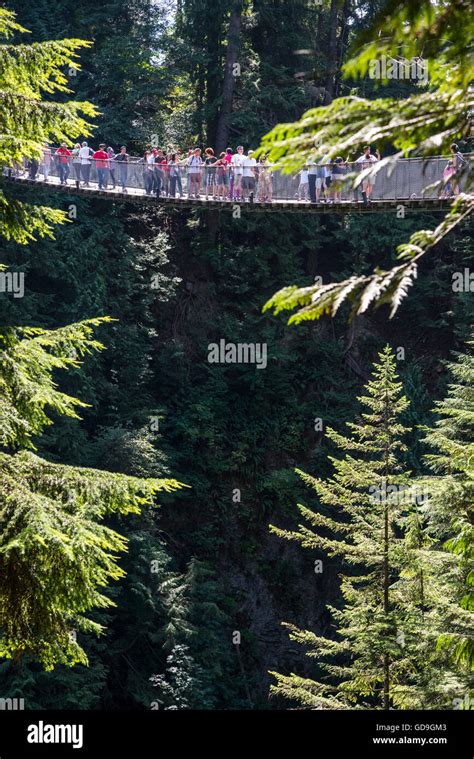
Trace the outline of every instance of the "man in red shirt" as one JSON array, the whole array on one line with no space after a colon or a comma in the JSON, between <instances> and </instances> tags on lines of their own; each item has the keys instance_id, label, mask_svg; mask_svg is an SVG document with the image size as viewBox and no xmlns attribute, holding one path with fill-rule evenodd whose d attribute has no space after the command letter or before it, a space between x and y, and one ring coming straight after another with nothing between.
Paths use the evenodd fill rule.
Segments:
<instances>
[{"instance_id":1,"label":"man in red shirt","mask_svg":"<svg viewBox=\"0 0 474 759\"><path fill-rule=\"evenodd\" d=\"M60 181L61 184L67 184L67 180L69 173L70 168L69 165L69 159L71 156L71 152L67 149L67 145L63 142L60 147L56 150L55 155L58 156L58 166Z\"/></svg>"},{"instance_id":2,"label":"man in red shirt","mask_svg":"<svg viewBox=\"0 0 474 759\"><path fill-rule=\"evenodd\" d=\"M109 165L109 156L106 150L106 144L100 144L99 149L93 153L93 157L97 171L98 185L99 190L103 189L107 189L107 173Z\"/></svg>"}]
</instances>

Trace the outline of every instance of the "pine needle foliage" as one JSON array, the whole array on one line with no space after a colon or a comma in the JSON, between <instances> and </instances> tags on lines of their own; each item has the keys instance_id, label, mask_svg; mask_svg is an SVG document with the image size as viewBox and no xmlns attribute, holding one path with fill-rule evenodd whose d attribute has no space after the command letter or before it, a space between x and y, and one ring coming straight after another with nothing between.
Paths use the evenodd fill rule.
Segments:
<instances>
[{"instance_id":1,"label":"pine needle foliage","mask_svg":"<svg viewBox=\"0 0 474 759\"><path fill-rule=\"evenodd\" d=\"M59 664L87 663L86 655L72 634L73 630L99 633L103 629L84 615L93 608L104 608L114 604L103 592L110 581L120 579L124 573L117 563L117 555L127 550L127 540L102 523L108 515L138 513L145 505L154 503L155 494L163 491L172 492L182 486L175 479L137 478L121 474L68 466L48 462L31 452L35 447L32 439L51 423L53 413L76 417L79 408L86 406L83 402L60 391L53 376L58 370L78 367L82 357L103 347L92 335L93 329L106 319L95 319L55 330L31 329L6 330L1 334L0 355L0 407L1 411L0 466L0 656L17 659L25 654L33 656L48 670Z\"/></svg>"},{"instance_id":2,"label":"pine needle foliage","mask_svg":"<svg viewBox=\"0 0 474 759\"><path fill-rule=\"evenodd\" d=\"M448 154L451 143L470 135L470 120L474 103L471 83L474 75L472 50L473 26L469 0L453 0L448 3L436 3L431 0L387 0L369 28L355 40L343 70L345 76L354 82L368 75L372 64L383 59L408 63L418 60L427 67L428 82L403 98L381 97L371 100L353 94L335 99L331 104L308 110L298 122L277 125L263 138L260 151L268 154L270 160L284 171L295 172L309 160L319 161L326 157L344 156L353 161L366 143L375 146L381 151L387 147L392 154L362 172L351 172L347 178L352 187L358 187L362 180L392 166L400 157ZM417 277L420 261L445 237L472 213L474 205L467 163L464 173L465 187L442 222L433 230L420 230L397 249L398 264L387 270L376 269L369 275L353 275L343 281L309 287L288 286L275 293L265 306L275 311L296 310L289 322L318 319L324 314L335 314L343 302L351 302L351 317L386 303L390 306L390 317L394 315Z\"/></svg>"},{"instance_id":3,"label":"pine needle foliage","mask_svg":"<svg viewBox=\"0 0 474 759\"><path fill-rule=\"evenodd\" d=\"M89 41L70 39L29 44L13 44L9 41L14 34L24 33L28 31L15 21L15 14L0 7L0 37L7 41L0 45L0 165L3 169L22 163L25 158L41 157L44 144L49 141L57 144L64 141L69 144L82 135L89 136L91 128L86 119L97 116L97 110L90 102L69 100L59 102L52 99L56 93L63 95L71 92L67 85L66 69L76 71L79 67L77 50L91 46ZM0 235L22 244L30 242L38 237L51 236L53 225L67 220L66 214L62 211L39 205L28 204L12 197L5 186L0 188ZM47 101L41 99L45 93L49 96Z\"/></svg>"},{"instance_id":4,"label":"pine needle foliage","mask_svg":"<svg viewBox=\"0 0 474 759\"><path fill-rule=\"evenodd\" d=\"M330 608L337 627L337 640L332 640L290 627L290 638L311 646L311 655L321 659L320 668L328 677L313 683L293 675L287 676L275 674L278 683L271 688L272 693L287 696L293 692L300 703L318 708L378 707L387 709L391 707L392 689L398 678L397 670L402 654L397 638L401 618L391 598L390 588L393 583L399 537L396 530L399 508L391 502L390 491L406 484L406 475L400 470L399 455L404 449L402 438L407 429L398 420L409 405L396 374L396 360L388 345L380 354L364 396L358 399L364 408L359 420L348 425L351 434L349 438L329 427L327 436L336 446L340 455L331 458L335 473L329 480L321 480L300 472L303 480L315 490L322 506L318 512L299 504L299 511L310 527L301 524L295 532L271 526L273 533L289 540L295 540L304 547L322 549L328 556L340 558L351 571L342 575L341 588L344 604L342 609Z\"/></svg>"},{"instance_id":5,"label":"pine needle foliage","mask_svg":"<svg viewBox=\"0 0 474 759\"><path fill-rule=\"evenodd\" d=\"M467 344L468 352L456 354L456 360L447 364L452 380L448 387L447 397L435 405L437 420L433 428L427 430L425 441L433 452L426 455L426 461L434 475L425 481L430 493L428 508L429 527L440 549L448 550L456 559L456 570L453 575L459 607L450 610L449 627L438 639L438 648L447 650L453 655L455 662L474 668L474 640L472 634L472 613L474 609L474 515L473 511L474 493L474 359L472 351L474 344L472 340Z\"/></svg>"}]
</instances>

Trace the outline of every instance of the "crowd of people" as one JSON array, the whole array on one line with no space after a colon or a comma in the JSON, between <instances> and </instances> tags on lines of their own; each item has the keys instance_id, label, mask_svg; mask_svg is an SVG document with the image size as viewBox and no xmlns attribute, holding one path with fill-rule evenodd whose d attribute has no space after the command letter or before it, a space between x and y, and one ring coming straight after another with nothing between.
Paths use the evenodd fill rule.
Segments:
<instances>
[{"instance_id":1,"label":"crowd of people","mask_svg":"<svg viewBox=\"0 0 474 759\"><path fill-rule=\"evenodd\" d=\"M273 202L273 172L266 155L255 158L251 148L245 154L243 146L238 146L235 152L230 147L216 155L210 146L202 153L201 148L190 148L185 155L175 151L149 146L140 158L132 158L123 145L118 152L102 143L94 151L85 140L70 149L65 142L53 151L47 144L43 149L43 160L33 159L28 162L29 178L36 179L41 171L46 182L49 177L53 160L55 160L60 183L66 185L71 174L77 188L91 186L91 168L95 165L98 189L103 190L120 188L123 193L129 192L127 186L132 164L142 172L142 185L146 194L161 197L199 198L203 195L207 198L235 201ZM345 176L350 172L358 172L370 168L382 158L377 150L373 153L367 144L355 161L344 160L341 156L308 162L299 173L296 200L313 203L341 203ZM451 146L451 157L444 170L440 197L448 198L459 194L459 172L466 160L454 142ZM362 202L370 204L374 185L374 175L367 174L360 184ZM354 191L352 202L359 200L358 191Z\"/></svg>"}]
</instances>

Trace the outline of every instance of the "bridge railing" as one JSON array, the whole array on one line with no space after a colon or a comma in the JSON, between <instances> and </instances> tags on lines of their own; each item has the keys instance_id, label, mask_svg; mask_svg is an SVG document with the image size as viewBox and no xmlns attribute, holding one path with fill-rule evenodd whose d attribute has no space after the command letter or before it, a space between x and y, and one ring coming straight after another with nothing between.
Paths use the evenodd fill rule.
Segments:
<instances>
[{"instance_id":1,"label":"bridge railing","mask_svg":"<svg viewBox=\"0 0 474 759\"><path fill-rule=\"evenodd\" d=\"M9 167L4 173L55 183L128 193L156 195L179 198L218 198L227 200L290 201L331 200L335 202L353 202L362 199L360 192L366 188L364 184L354 191L351 186L355 177L370 165L363 163L345 163L338 168L334 162L306 167L296 175L283 174L267 163L240 168L231 165L194 167L188 165L186 158L178 164L148 164L144 158L131 157L126 161L111 159L78 159L72 156L57 155L53 147L50 153L46 152L42 162L32 161ZM396 200L447 197L458 187L462 190L470 185L472 154L465 154L463 168L447 182L446 169L450 161L449 156L401 159L390 165L381 167L376 177L371 180L370 196L374 200Z\"/></svg>"}]
</instances>

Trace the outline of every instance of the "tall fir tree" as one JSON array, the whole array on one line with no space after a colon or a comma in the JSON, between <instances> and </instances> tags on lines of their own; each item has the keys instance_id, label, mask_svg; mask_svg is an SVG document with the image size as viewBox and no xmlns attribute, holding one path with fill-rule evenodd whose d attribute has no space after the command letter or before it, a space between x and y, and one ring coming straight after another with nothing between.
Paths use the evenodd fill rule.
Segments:
<instances>
[{"instance_id":1,"label":"tall fir tree","mask_svg":"<svg viewBox=\"0 0 474 759\"><path fill-rule=\"evenodd\" d=\"M408 401L402 394L402 385L396 375L396 360L388 345L379 355L380 362L375 364L373 377L366 386L366 394L359 399L365 409L357 422L348 424L351 436L347 437L328 427L327 435L341 453L341 457L331 457L335 474L327 481L300 474L318 495L322 508L316 512L300 504L299 511L315 530L300 524L298 531L288 531L271 526L272 532L289 540L295 540L305 547L323 549L330 557L340 557L352 571L342 575L341 592L344 600L343 609L330 608L337 625L337 639L321 637L290 625L290 638L310 646L310 657L329 658L329 662L319 664L324 676L318 681L273 673L278 681L270 691L294 699L307 706L338 709L352 707L389 709L393 703L401 662L406 656L399 643L403 618L392 597L391 587L396 575L398 550L403 537L398 536L396 527L400 509L392 495L407 484L407 475L401 472L399 458L405 447L401 439L408 430L400 423L400 415L408 408ZM335 519L331 514L332 508L340 512Z\"/></svg>"},{"instance_id":2,"label":"tall fir tree","mask_svg":"<svg viewBox=\"0 0 474 759\"><path fill-rule=\"evenodd\" d=\"M141 506L152 502L157 491L172 491L181 486L175 479L141 479L57 464L34 455L33 437L39 435L56 414L78 418L77 409L86 404L58 389L54 378L59 369L76 369L84 356L103 347L91 334L104 319L93 319L54 330L8 327L0 330L0 391L1 413L0 444L0 656L18 661L26 654L40 661L47 670L58 664L88 663L85 651L77 641L76 630L100 633L103 627L85 615L92 609L109 607L114 603L101 591L108 583L124 575L117 563L117 554L126 550L126 539L102 523L108 514L139 512ZM42 96L68 92L63 66L77 70L76 50L89 44L75 39L29 45L0 44L0 88L2 100L0 164L6 166L21 162L25 156L40 157L45 141L70 139L90 129L80 113L92 116L97 112L90 103L44 101ZM66 220L63 212L12 199L0 188L0 234L21 244L52 233L52 224ZM7 38L16 32L24 32L12 13L0 8L0 35Z\"/></svg>"},{"instance_id":3,"label":"tall fir tree","mask_svg":"<svg viewBox=\"0 0 474 759\"><path fill-rule=\"evenodd\" d=\"M434 410L438 418L433 427L427 430L425 441L433 451L426 456L426 461L434 475L426 480L430 493L427 511L430 532L440 549L444 548L456 557L456 566L452 573L459 605L457 613L451 604L447 618L448 629L440 636L438 644L441 649L447 649L453 654L455 661L473 668L474 664L474 639L472 635L472 612L474 608L474 514L473 509L474 489L474 356L472 352L474 341L468 343L468 353L457 353L455 362L450 362L448 366L452 379L445 399L435 404Z\"/></svg>"}]
</instances>

